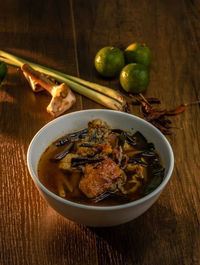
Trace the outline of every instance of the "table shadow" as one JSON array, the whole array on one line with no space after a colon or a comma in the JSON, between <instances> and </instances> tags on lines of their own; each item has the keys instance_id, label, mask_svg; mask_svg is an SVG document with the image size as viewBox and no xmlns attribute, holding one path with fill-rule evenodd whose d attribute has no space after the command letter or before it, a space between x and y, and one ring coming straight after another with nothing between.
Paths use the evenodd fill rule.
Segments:
<instances>
[{"instance_id":1,"label":"table shadow","mask_svg":"<svg viewBox=\"0 0 200 265\"><path fill-rule=\"evenodd\" d=\"M50 97L44 92L37 94L33 93L28 83L24 83L24 78L22 73L19 73L14 70L10 70L7 78L4 82L1 87L0 116L0 134L6 139L7 137L11 137L14 139L22 139L30 141L36 132L46 123L52 119L46 111L46 107L50 101Z\"/></svg>"},{"instance_id":2,"label":"table shadow","mask_svg":"<svg viewBox=\"0 0 200 265\"><path fill-rule=\"evenodd\" d=\"M182 263L182 257L177 257L176 253L179 252L175 249L181 247L185 250L187 250L189 256L193 253L197 256L193 247L199 236L196 232L192 224L192 220L185 216L177 216L173 211L173 210L158 204L154 206L144 214L136 219L128 223L114 227L104 228L88 228L96 234L97 242L97 248L99 253L102 252L102 246L104 246L104 262L107 255L107 263L110 264L110 253L117 253L121 258L123 264L131 264L133 261L135 265L139 264L168 264L163 262L163 259L168 259L170 254L170 263L173 259L173 265ZM187 233L192 237L193 246L188 246ZM151 255L151 251L153 251L155 260L151 263L150 259ZM183 233L180 232L184 229L185 233L185 237L181 238ZM166 251L164 249L172 250L172 252ZM103 263L101 259L99 263ZM192 256L187 259L192 259ZM102 255L98 256L102 258Z\"/></svg>"}]
</instances>

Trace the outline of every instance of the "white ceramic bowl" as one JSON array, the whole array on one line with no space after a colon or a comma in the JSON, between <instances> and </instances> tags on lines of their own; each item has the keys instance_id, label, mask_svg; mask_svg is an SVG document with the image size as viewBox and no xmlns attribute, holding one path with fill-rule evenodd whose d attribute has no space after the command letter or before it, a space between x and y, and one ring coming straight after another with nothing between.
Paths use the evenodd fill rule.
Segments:
<instances>
[{"instance_id":1,"label":"white ceramic bowl","mask_svg":"<svg viewBox=\"0 0 200 265\"><path fill-rule=\"evenodd\" d=\"M169 143L163 134L157 129L149 123L135 116L121 112L109 110L87 110L75 112L62 116L50 122L41 129L34 137L30 144L27 155L28 168L34 182L42 195L51 207L63 216L78 223L84 224L90 226L115 226L132 220L144 213L157 199L169 180L173 170L174 162L174 158L172 149ZM37 171L38 162L41 155L50 144L58 138L63 136L67 133L82 129L87 127L88 122L97 118L105 120L112 127L132 131L139 131L146 137L149 142L153 142L161 157L165 168L165 177L161 184L150 194L136 201L118 206L111 206L103 207L83 205L66 200L56 195L50 191L39 181Z\"/></svg>"}]
</instances>

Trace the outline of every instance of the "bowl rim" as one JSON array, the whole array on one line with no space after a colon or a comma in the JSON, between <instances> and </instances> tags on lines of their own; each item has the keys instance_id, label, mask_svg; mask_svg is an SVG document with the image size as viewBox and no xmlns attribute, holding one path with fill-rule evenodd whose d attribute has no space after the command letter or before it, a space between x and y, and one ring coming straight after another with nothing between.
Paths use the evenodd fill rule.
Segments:
<instances>
[{"instance_id":1,"label":"bowl rim","mask_svg":"<svg viewBox=\"0 0 200 265\"><path fill-rule=\"evenodd\" d=\"M150 123L139 117L132 114L127 113L115 110L103 109L91 109L85 110L75 111L58 117L44 125L34 136L31 141L28 148L27 153L27 164L29 172L33 180L37 185L37 186L51 197L56 200L72 207L74 207L88 210L101 211L119 210L135 206L141 204L150 199L161 192L168 182L172 174L174 166L174 156L172 148L169 142L165 136L154 126ZM97 206L80 204L60 197L49 190L41 183L39 179L34 172L31 162L31 152L34 143L40 135L44 129L52 125L58 121L74 115L78 115L78 113L85 113L100 112L105 112L118 113L121 115L128 116L141 122L145 124L158 133L161 138L164 142L167 147L169 154L170 159L170 163L167 174L163 180L157 188L153 191L147 195L135 201L123 204L111 206Z\"/></svg>"}]
</instances>

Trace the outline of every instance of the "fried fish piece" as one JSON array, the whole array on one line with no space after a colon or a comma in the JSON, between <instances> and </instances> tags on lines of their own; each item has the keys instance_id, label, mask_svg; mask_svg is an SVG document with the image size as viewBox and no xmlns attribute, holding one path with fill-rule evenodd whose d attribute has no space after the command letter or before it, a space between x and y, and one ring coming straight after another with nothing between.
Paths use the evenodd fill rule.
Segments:
<instances>
[{"instance_id":1,"label":"fried fish piece","mask_svg":"<svg viewBox=\"0 0 200 265\"><path fill-rule=\"evenodd\" d=\"M102 194L106 191L110 189L112 186L113 182L117 181L118 178L123 178L122 170L120 169L114 161L106 156L104 160L101 162L96 163L92 164L86 164L84 175L79 184L79 187L82 192L89 198L94 198Z\"/></svg>"}]
</instances>

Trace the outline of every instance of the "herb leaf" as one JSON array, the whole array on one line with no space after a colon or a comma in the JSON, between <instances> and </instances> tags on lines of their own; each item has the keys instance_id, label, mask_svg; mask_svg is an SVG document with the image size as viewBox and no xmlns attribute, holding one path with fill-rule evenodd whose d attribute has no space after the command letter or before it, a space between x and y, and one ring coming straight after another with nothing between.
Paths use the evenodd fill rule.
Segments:
<instances>
[{"instance_id":1,"label":"herb leaf","mask_svg":"<svg viewBox=\"0 0 200 265\"><path fill-rule=\"evenodd\" d=\"M146 195L150 193L158 187L163 180L164 176L165 169L164 168L161 164L157 163L158 164L154 165L154 170L152 172L153 175L150 181L147 182L142 190L142 192L145 196Z\"/></svg>"},{"instance_id":2,"label":"herb leaf","mask_svg":"<svg viewBox=\"0 0 200 265\"><path fill-rule=\"evenodd\" d=\"M119 145L123 147L126 139L126 136L124 132L120 133L119 137L118 135L119 141Z\"/></svg>"}]
</instances>

